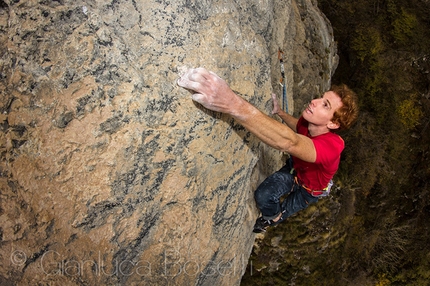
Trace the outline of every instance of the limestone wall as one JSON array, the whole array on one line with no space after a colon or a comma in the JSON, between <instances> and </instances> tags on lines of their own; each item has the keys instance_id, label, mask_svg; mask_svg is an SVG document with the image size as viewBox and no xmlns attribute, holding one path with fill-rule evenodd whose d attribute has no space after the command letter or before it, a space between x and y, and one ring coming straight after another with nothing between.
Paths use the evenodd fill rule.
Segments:
<instances>
[{"instance_id":1,"label":"limestone wall","mask_svg":"<svg viewBox=\"0 0 430 286\"><path fill-rule=\"evenodd\" d=\"M311 0L286 1L276 0L198 1L114 0L110 1L32 0L0 0L0 153L0 285L163 285L238 285L247 263L254 239L252 226L258 214L253 199L253 189L269 174L281 166L282 154L267 147L229 117L206 110L191 101L189 93L175 85L179 75L188 67L204 66L226 79L234 90L266 113L270 112L272 91L280 93L277 49L284 49L291 112L298 113L303 103L328 87L337 59L330 26Z\"/></svg>"}]
</instances>

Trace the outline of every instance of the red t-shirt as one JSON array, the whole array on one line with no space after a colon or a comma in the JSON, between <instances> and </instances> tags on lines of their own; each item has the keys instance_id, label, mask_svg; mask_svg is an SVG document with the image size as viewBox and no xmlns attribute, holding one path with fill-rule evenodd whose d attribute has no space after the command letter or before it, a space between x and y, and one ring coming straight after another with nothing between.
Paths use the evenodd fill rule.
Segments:
<instances>
[{"instance_id":1,"label":"red t-shirt","mask_svg":"<svg viewBox=\"0 0 430 286\"><path fill-rule=\"evenodd\" d=\"M340 136L332 132L327 133L313 137L310 136L308 129L308 122L302 117L300 117L297 126L297 133L307 136L312 140L316 150L316 159L315 163L306 162L296 157L293 157L294 167L297 173L297 176L300 182L307 187L313 190L321 190L327 187L328 183L332 179L338 168L340 161L340 155L344 148L344 141Z\"/></svg>"}]
</instances>

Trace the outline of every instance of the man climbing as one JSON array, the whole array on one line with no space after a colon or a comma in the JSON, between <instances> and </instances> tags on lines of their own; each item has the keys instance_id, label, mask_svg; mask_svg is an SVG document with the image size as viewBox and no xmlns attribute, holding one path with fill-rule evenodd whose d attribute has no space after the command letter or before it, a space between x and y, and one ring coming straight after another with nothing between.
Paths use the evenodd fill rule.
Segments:
<instances>
[{"instance_id":1,"label":"man climbing","mask_svg":"<svg viewBox=\"0 0 430 286\"><path fill-rule=\"evenodd\" d=\"M319 197L325 194L326 189L337 170L344 145L343 139L332 131L349 128L358 116L358 108L354 94L346 85L332 87L330 91L325 92L322 97L312 100L299 119L289 115L279 108L276 96L272 96L273 102L273 113L281 117L285 123L284 124L264 114L251 104L233 92L229 87L226 82L214 73L202 68L188 70L178 81L178 85L193 91L192 99L211 110L228 114L265 143L274 148L289 153L292 159L292 167L289 163L262 182L255 192L256 203L262 214L257 220L254 227L254 232L264 232L268 226L277 224L298 211L304 209L311 203L317 202ZM288 194L282 202L281 198Z\"/></svg>"}]
</instances>

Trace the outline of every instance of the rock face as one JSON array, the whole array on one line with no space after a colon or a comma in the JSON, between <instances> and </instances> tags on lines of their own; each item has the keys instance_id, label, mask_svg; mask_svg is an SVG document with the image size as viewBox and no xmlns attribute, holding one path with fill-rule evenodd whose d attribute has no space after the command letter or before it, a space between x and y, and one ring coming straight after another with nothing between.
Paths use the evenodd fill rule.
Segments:
<instances>
[{"instance_id":1,"label":"rock face","mask_svg":"<svg viewBox=\"0 0 430 286\"><path fill-rule=\"evenodd\" d=\"M72 285L238 285L245 270L254 239L252 226L258 214L252 193L259 182L282 165L282 154L267 147L229 117L209 111L192 102L189 93L175 85L179 75L188 67L204 66L226 79L233 89L266 113L270 113L272 91L280 93L278 49L284 50L290 112L298 113L303 103L328 88L337 60L330 25L316 7L316 1L305 0L169 1L141 0L92 1L0 0L0 92L0 140L1 144L0 183L1 190L0 213L0 285L33 285L37 284Z\"/></svg>"}]
</instances>

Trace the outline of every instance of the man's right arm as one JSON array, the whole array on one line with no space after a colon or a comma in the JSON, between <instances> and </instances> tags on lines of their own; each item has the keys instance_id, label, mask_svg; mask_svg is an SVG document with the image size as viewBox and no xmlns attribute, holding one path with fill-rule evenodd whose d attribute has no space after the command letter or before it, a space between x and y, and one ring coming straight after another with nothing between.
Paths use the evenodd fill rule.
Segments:
<instances>
[{"instance_id":1,"label":"man's right arm","mask_svg":"<svg viewBox=\"0 0 430 286\"><path fill-rule=\"evenodd\" d=\"M193 90L192 99L207 108L211 110L228 114L234 118L240 124L266 144L278 150L286 152L307 162L315 162L316 158L316 154L315 147L311 139L296 132L296 126L289 128L289 126L278 121L263 113L250 103L239 96L232 91L225 81L214 73L210 72L203 68L189 69L178 81L178 85L186 89ZM294 125L291 120L290 124Z\"/></svg>"}]
</instances>

